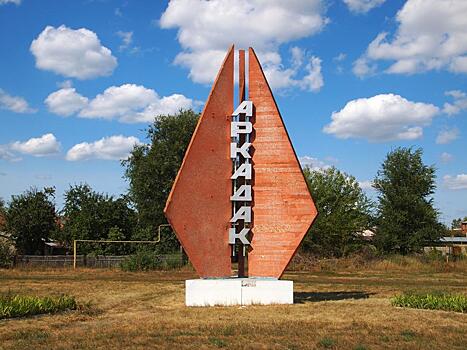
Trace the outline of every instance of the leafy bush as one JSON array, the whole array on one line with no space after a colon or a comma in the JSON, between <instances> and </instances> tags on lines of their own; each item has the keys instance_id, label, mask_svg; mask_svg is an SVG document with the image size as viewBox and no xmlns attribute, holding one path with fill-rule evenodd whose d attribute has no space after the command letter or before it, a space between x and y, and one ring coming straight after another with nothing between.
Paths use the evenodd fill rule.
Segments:
<instances>
[{"instance_id":1,"label":"leafy bush","mask_svg":"<svg viewBox=\"0 0 467 350\"><path fill-rule=\"evenodd\" d=\"M406 294L398 295L391 298L391 304L394 306L422 309L441 310L465 313L467 312L467 297L463 295L453 295L442 293L423 294L407 293Z\"/></svg>"},{"instance_id":2,"label":"leafy bush","mask_svg":"<svg viewBox=\"0 0 467 350\"><path fill-rule=\"evenodd\" d=\"M139 271L158 270L162 270L173 269L178 268L182 266L180 255L176 254L170 255L163 255L157 254L157 252L145 250L140 250L135 254L128 257L120 264L121 269L125 271Z\"/></svg>"},{"instance_id":3,"label":"leafy bush","mask_svg":"<svg viewBox=\"0 0 467 350\"><path fill-rule=\"evenodd\" d=\"M8 268L12 266L13 264L13 260L15 252L15 250L12 244L8 240L1 237L0 238L0 268Z\"/></svg>"},{"instance_id":4,"label":"leafy bush","mask_svg":"<svg viewBox=\"0 0 467 350\"><path fill-rule=\"evenodd\" d=\"M441 251L434 249L430 249L430 250L425 252L422 256L422 259L427 262L443 262L445 259Z\"/></svg>"},{"instance_id":5,"label":"leafy bush","mask_svg":"<svg viewBox=\"0 0 467 350\"><path fill-rule=\"evenodd\" d=\"M66 310L73 310L77 308L77 304L75 298L71 296L63 295L59 297L37 297L35 296L7 295L5 296L0 296L0 319L47 313L53 313Z\"/></svg>"}]
</instances>

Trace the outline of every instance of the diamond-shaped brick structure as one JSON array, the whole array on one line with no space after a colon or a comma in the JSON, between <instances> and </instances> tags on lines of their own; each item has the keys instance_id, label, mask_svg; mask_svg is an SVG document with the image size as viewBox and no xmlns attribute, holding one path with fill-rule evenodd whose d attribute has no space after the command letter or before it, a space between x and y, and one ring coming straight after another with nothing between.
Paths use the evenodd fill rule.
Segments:
<instances>
[{"instance_id":1,"label":"diamond-shaped brick structure","mask_svg":"<svg viewBox=\"0 0 467 350\"><path fill-rule=\"evenodd\" d=\"M253 103L255 110L253 126L255 133L252 144L254 151L252 158L254 171L253 198L253 235L251 243L251 250L248 255L248 273L250 277L269 277L280 278L292 258L317 215L317 211L304 178L300 164L294 150L277 106L254 50L249 48L249 98Z\"/></svg>"},{"instance_id":2,"label":"diamond-shaped brick structure","mask_svg":"<svg viewBox=\"0 0 467 350\"><path fill-rule=\"evenodd\" d=\"M309 191L298 160L269 86L254 51L249 48L249 82L248 97L245 96L244 79L244 51L239 54L239 98L242 102L244 98L252 102L254 111L252 118L253 130L250 150L253 169L252 190L253 194L252 201L251 244L248 250L248 276L280 278L317 215L317 211ZM216 79L190 143L166 204L165 214L198 274L204 278L214 277L218 278L231 276L231 249L228 236L233 207L230 198L232 191L231 177L233 166L230 157L230 129L233 110L234 66L234 50L233 45L225 59Z\"/></svg>"}]
</instances>

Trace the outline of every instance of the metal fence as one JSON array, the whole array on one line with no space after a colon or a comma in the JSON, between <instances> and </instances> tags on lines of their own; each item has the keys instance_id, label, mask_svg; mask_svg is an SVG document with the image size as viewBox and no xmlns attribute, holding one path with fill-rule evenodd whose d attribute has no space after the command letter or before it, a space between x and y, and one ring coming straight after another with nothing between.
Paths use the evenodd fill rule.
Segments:
<instances>
[{"instance_id":1,"label":"metal fence","mask_svg":"<svg viewBox=\"0 0 467 350\"><path fill-rule=\"evenodd\" d=\"M73 268L73 255L50 255L46 256L30 255L17 255L14 260L14 267L49 268ZM108 256L100 255L96 256L86 255L77 255L76 260L76 267L99 268L119 268L121 263L130 255L118 256ZM180 267L188 263L185 256L184 258L181 254L160 254L155 257L158 264L163 269L167 268ZM303 270L303 265L309 265L307 260L305 263L302 256L296 256L290 263L286 271L292 271ZM236 270L236 264L233 265L233 270Z\"/></svg>"},{"instance_id":2,"label":"metal fence","mask_svg":"<svg viewBox=\"0 0 467 350\"><path fill-rule=\"evenodd\" d=\"M73 268L73 255L58 255L48 256L26 255L19 255L15 257L14 265L17 267L68 267ZM129 257L128 255L124 256L102 256L104 255L95 256L77 255L76 259L77 267L100 268L118 268L125 259ZM173 266L177 263L183 264L183 260L181 255L172 254L170 255L159 255L155 258L160 262L167 262L167 265Z\"/></svg>"}]
</instances>

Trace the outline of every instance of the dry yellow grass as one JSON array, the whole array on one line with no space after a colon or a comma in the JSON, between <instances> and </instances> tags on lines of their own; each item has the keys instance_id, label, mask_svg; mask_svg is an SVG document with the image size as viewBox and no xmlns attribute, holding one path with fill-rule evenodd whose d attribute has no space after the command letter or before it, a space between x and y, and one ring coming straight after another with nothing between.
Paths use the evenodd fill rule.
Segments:
<instances>
[{"instance_id":1,"label":"dry yellow grass","mask_svg":"<svg viewBox=\"0 0 467 350\"><path fill-rule=\"evenodd\" d=\"M16 270L0 270L0 292L42 295L67 293L75 296L80 304L92 303L89 309L59 314L0 321L0 349L100 349L123 348L139 349L156 348L185 349L191 348L286 349L465 349L467 342L467 315L451 312L394 308L390 305L388 297L407 290L442 290L454 293L467 293L467 277L464 271L442 272L436 273L419 270L409 272L388 267L386 269L376 268L362 271L304 272L288 273L285 278L295 280L296 302L293 306L220 307L212 308L188 308L184 306L184 279L196 277L190 271L134 273L104 270L52 270L38 271Z\"/></svg>"}]
</instances>

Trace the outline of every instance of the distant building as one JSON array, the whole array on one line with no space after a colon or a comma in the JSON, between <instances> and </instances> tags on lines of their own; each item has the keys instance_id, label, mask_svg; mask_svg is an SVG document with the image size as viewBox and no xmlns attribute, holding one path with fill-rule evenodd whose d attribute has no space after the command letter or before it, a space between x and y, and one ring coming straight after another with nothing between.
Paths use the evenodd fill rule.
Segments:
<instances>
[{"instance_id":1,"label":"distant building","mask_svg":"<svg viewBox=\"0 0 467 350\"><path fill-rule=\"evenodd\" d=\"M449 236L447 237L442 237L434 246L428 247L424 247L424 251L427 252L434 250L440 251L444 255L449 255L454 256L467 255L467 237L453 237Z\"/></svg>"},{"instance_id":2,"label":"distant building","mask_svg":"<svg viewBox=\"0 0 467 350\"><path fill-rule=\"evenodd\" d=\"M373 230L367 229L365 230L359 233L359 234L364 240L368 241L372 241L374 237L375 233Z\"/></svg>"}]
</instances>

